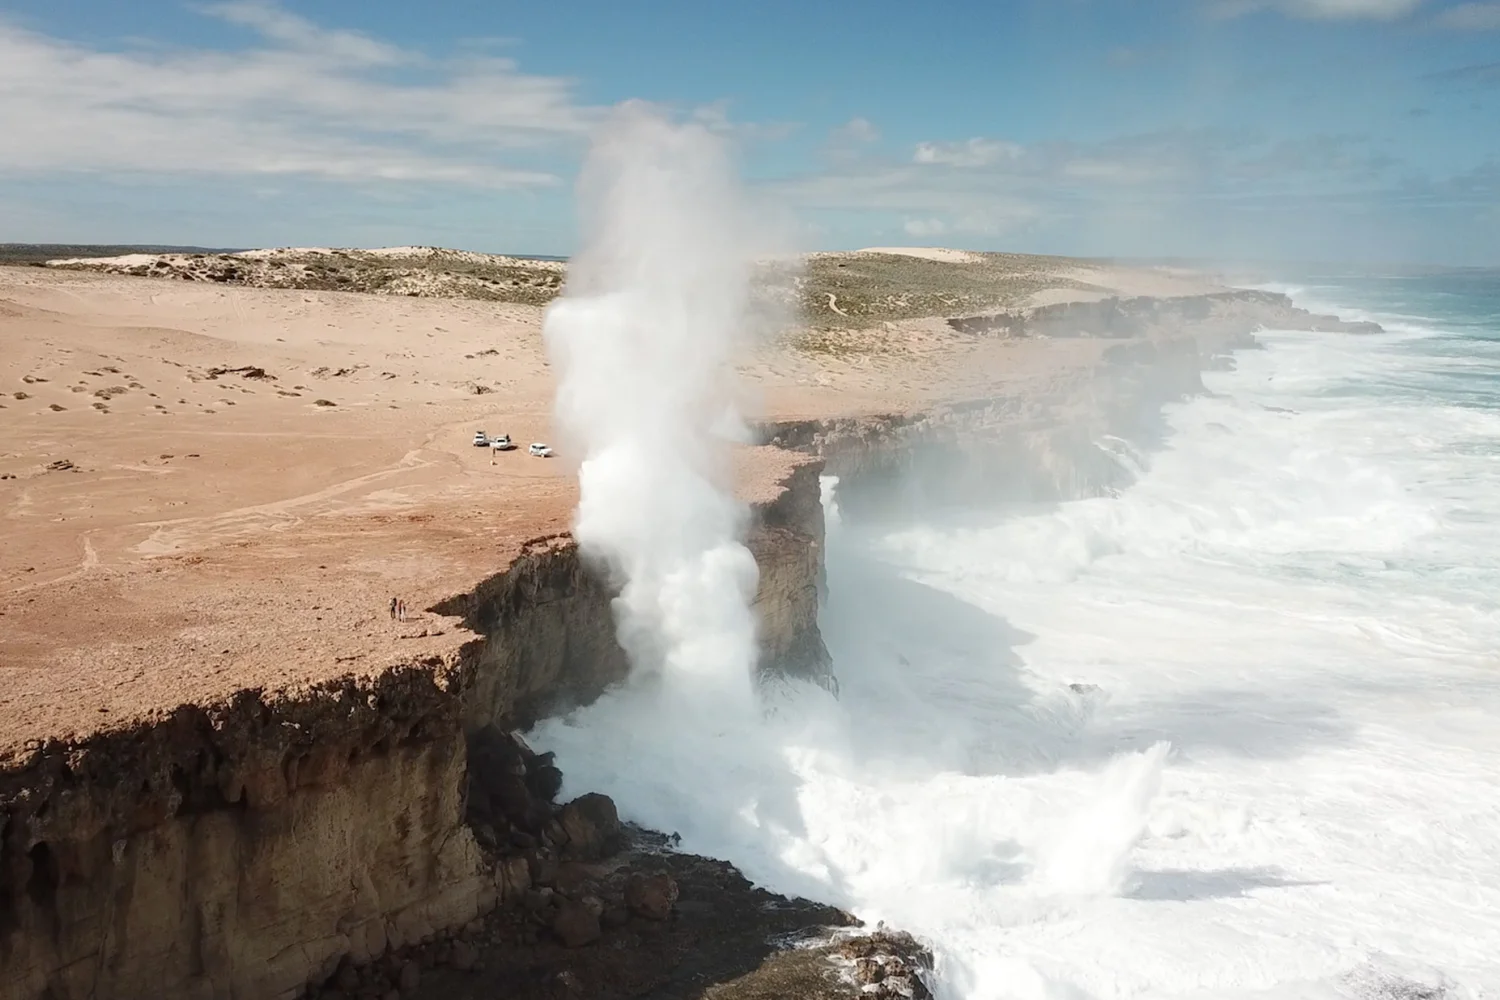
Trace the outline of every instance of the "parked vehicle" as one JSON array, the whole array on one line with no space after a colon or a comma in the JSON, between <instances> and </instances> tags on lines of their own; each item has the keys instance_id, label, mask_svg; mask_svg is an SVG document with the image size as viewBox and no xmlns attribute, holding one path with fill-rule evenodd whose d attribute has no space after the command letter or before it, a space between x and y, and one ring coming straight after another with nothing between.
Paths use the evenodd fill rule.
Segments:
<instances>
[{"instance_id":1,"label":"parked vehicle","mask_svg":"<svg viewBox=\"0 0 1500 1000\"><path fill-rule=\"evenodd\" d=\"M533 443L529 446L529 455L536 457L547 458L552 457L553 453L552 449L546 444L537 442Z\"/></svg>"},{"instance_id":2,"label":"parked vehicle","mask_svg":"<svg viewBox=\"0 0 1500 1000\"><path fill-rule=\"evenodd\" d=\"M516 445L512 441L508 434L504 434L489 441L489 447L494 450L499 451L506 451L515 449Z\"/></svg>"},{"instance_id":3,"label":"parked vehicle","mask_svg":"<svg viewBox=\"0 0 1500 1000\"><path fill-rule=\"evenodd\" d=\"M476 447L488 447L490 443L485 431L481 430L475 432L472 444Z\"/></svg>"}]
</instances>

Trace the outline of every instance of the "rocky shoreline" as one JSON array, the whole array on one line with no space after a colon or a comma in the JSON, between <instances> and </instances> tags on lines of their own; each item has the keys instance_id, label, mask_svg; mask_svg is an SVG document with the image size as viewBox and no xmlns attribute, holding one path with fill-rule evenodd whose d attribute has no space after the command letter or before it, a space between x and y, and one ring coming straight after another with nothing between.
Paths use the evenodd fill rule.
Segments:
<instances>
[{"instance_id":1,"label":"rocky shoreline","mask_svg":"<svg viewBox=\"0 0 1500 1000\"><path fill-rule=\"evenodd\" d=\"M672 850L672 837L621 824L611 799L593 792L561 805L552 802L562 776L550 754L534 754L519 737L488 726L471 738L467 816L495 874L500 906L457 932L390 953L363 968L346 961L313 997L482 998L502 994L526 1000L559 997L753 997L769 995L808 997L928 997L921 974L931 967L931 955L910 936L878 930L869 934L851 914L805 900L782 897L754 887L729 864Z\"/></svg>"}]
</instances>

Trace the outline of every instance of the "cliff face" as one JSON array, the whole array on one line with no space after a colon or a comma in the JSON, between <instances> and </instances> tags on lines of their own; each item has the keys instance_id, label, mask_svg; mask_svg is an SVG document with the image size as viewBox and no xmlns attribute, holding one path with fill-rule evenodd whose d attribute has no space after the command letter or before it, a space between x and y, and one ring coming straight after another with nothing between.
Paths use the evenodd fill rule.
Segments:
<instances>
[{"instance_id":1,"label":"cliff face","mask_svg":"<svg viewBox=\"0 0 1500 1000\"><path fill-rule=\"evenodd\" d=\"M570 536L557 536L535 540L512 566L435 609L462 618L465 626L486 637L472 689L465 698L465 725L471 731L491 723L505 729L528 728L539 719L589 702L628 674L629 662L616 639L611 594L601 576L587 566ZM753 507L754 527L747 541L761 571L755 605L759 615L763 671L817 678L828 672L829 658L817 626L818 586L822 571L823 522L818 478L822 463L809 462L790 472L777 499Z\"/></svg>"},{"instance_id":2,"label":"cliff face","mask_svg":"<svg viewBox=\"0 0 1500 1000\"><path fill-rule=\"evenodd\" d=\"M458 725L463 662L416 662L367 683L339 683L268 702L254 691L215 709L179 709L154 727L97 738L86 745L39 747L28 768L4 775L0 790L0 998L293 997L310 981L327 976L345 954L363 959L469 919L494 904L494 882L482 872L473 840L461 823L464 744Z\"/></svg>"},{"instance_id":3,"label":"cliff face","mask_svg":"<svg viewBox=\"0 0 1500 1000\"><path fill-rule=\"evenodd\" d=\"M819 599L824 583L824 524L820 480L823 463L815 462L800 465L786 482L787 487L778 499L757 509L758 525L749 542L761 571L755 605L761 625L762 672L802 677L826 684L832 682L832 661L817 625Z\"/></svg>"},{"instance_id":4,"label":"cliff face","mask_svg":"<svg viewBox=\"0 0 1500 1000\"><path fill-rule=\"evenodd\" d=\"M1065 302L1033 308L950 319L948 324L958 332L1014 336L1095 337L1125 338L1147 336L1164 332L1179 333L1190 328L1199 337L1239 336L1260 329L1306 330L1319 332L1382 333L1379 323L1343 320L1335 316L1315 314L1295 306L1288 296L1274 292L1235 289L1216 293L1170 298L1143 297L1125 298L1111 297L1096 301Z\"/></svg>"},{"instance_id":5,"label":"cliff face","mask_svg":"<svg viewBox=\"0 0 1500 1000\"><path fill-rule=\"evenodd\" d=\"M511 729L595 697L626 674L606 587L584 566L570 538L537 539L510 567L436 610L460 616L478 636L452 657L407 664L368 680L352 679L279 695L245 692L228 705L179 709L150 726L85 741L37 746L26 765L0 775L0 1000L190 997L291 998L331 975L344 957L358 963L468 921L495 906L501 894L465 820L466 737L492 722ZM823 531L816 461L794 469L777 499L756 506L750 545L759 563L763 668L821 677L829 663L816 622Z\"/></svg>"}]
</instances>

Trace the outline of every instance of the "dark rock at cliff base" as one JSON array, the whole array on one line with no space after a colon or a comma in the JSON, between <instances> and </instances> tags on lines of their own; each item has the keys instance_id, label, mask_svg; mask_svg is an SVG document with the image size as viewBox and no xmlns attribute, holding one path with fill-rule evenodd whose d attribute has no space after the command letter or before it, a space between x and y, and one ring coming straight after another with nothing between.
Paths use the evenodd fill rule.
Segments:
<instances>
[{"instance_id":1,"label":"dark rock at cliff base","mask_svg":"<svg viewBox=\"0 0 1500 1000\"><path fill-rule=\"evenodd\" d=\"M927 996L919 976L907 976L907 969L923 970L921 956L903 957L884 945L852 945L847 938L857 924L847 913L805 900L778 897L755 887L726 863L669 852L670 839L627 826L622 832L622 852L603 863L564 862L558 869L554 893L536 892L533 910L525 907L525 893L487 914L480 931L468 936L480 952L480 961L471 972L459 972L451 963L424 969L420 990L403 1000L554 1000L562 996L609 1000L680 1000L709 997L719 1000L764 1000L786 996L814 1000L894 1000L908 986L916 999ZM622 899L632 874L656 881L665 873L681 895L662 921L630 914ZM867 977L879 979L866 987L856 982L856 959L867 958ZM402 955L387 962L391 979Z\"/></svg>"},{"instance_id":2,"label":"dark rock at cliff base","mask_svg":"<svg viewBox=\"0 0 1500 1000\"><path fill-rule=\"evenodd\" d=\"M553 801L561 788L563 778L562 771L551 762L552 753L543 754L528 770L526 778L528 787L532 794L540 800Z\"/></svg>"},{"instance_id":3,"label":"dark rock at cliff base","mask_svg":"<svg viewBox=\"0 0 1500 1000\"><path fill-rule=\"evenodd\" d=\"M576 861L569 861L559 865L553 884L557 891L572 896L582 891L596 880L596 876L602 869Z\"/></svg>"},{"instance_id":4,"label":"dark rock at cliff base","mask_svg":"<svg viewBox=\"0 0 1500 1000\"><path fill-rule=\"evenodd\" d=\"M402 996L413 996L420 987L421 979L421 971L416 962L409 960L402 963L398 975L398 985Z\"/></svg>"},{"instance_id":5,"label":"dark rock at cliff base","mask_svg":"<svg viewBox=\"0 0 1500 1000\"><path fill-rule=\"evenodd\" d=\"M451 967L460 971L469 971L474 968L478 960L478 954L475 948L466 941L459 940L454 942L449 956L448 963Z\"/></svg>"},{"instance_id":6,"label":"dark rock at cliff base","mask_svg":"<svg viewBox=\"0 0 1500 1000\"><path fill-rule=\"evenodd\" d=\"M625 903L632 913L651 920L662 921L668 919L677 900L679 892L678 885L669 873L662 872L651 875L635 874L630 876L626 883L624 893Z\"/></svg>"},{"instance_id":7,"label":"dark rock at cliff base","mask_svg":"<svg viewBox=\"0 0 1500 1000\"><path fill-rule=\"evenodd\" d=\"M505 825L533 836L540 835L552 818L551 798L561 783L561 773L551 762L551 754L536 755L515 735L506 733L489 724L470 736L468 750L469 776L469 817L472 822Z\"/></svg>"},{"instance_id":8,"label":"dark rock at cliff base","mask_svg":"<svg viewBox=\"0 0 1500 1000\"><path fill-rule=\"evenodd\" d=\"M558 821L566 840L564 848L568 856L582 860L596 860L610 853L619 840L620 824L615 804L608 796L598 793L589 793L565 804Z\"/></svg>"},{"instance_id":9,"label":"dark rock at cliff base","mask_svg":"<svg viewBox=\"0 0 1500 1000\"><path fill-rule=\"evenodd\" d=\"M567 948L578 948L589 944L599 939L603 935L599 915L595 908L582 901L565 901L560 907L552 922L552 930Z\"/></svg>"}]
</instances>

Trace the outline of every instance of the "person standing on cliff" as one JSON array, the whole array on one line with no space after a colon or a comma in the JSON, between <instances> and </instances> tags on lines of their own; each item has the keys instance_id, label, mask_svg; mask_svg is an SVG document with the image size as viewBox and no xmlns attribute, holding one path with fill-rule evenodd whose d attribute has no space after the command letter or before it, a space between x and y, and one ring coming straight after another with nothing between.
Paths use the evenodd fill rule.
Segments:
<instances>
[{"instance_id":1,"label":"person standing on cliff","mask_svg":"<svg viewBox=\"0 0 1500 1000\"><path fill-rule=\"evenodd\" d=\"M397 616L398 599L395 597L391 597L389 604L389 613L392 620L395 620Z\"/></svg>"}]
</instances>

